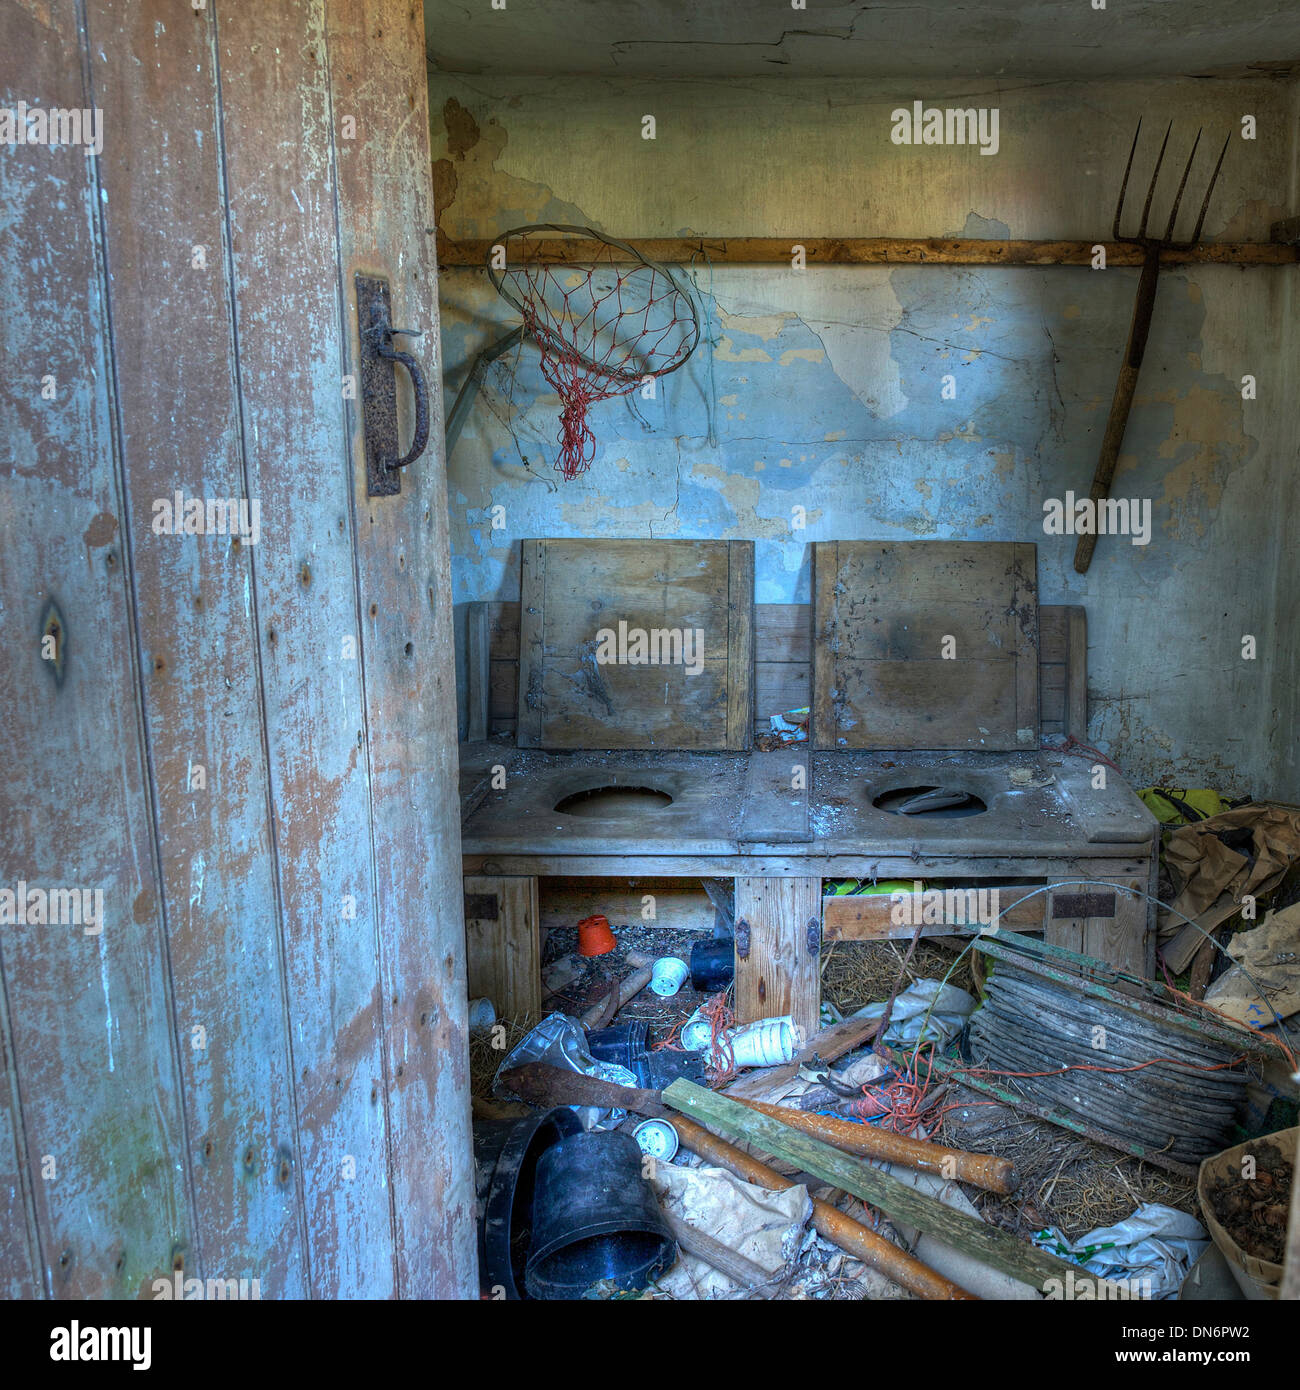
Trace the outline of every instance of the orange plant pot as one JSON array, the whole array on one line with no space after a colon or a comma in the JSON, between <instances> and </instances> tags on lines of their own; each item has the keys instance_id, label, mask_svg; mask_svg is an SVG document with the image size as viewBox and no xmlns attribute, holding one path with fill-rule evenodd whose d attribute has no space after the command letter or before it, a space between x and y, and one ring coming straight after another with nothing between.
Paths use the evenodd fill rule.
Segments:
<instances>
[{"instance_id":1,"label":"orange plant pot","mask_svg":"<svg viewBox=\"0 0 1300 1390\"><path fill-rule=\"evenodd\" d=\"M578 925L578 955L585 957L595 957L609 953L615 948L616 940L607 918L601 914L595 914L580 921Z\"/></svg>"}]
</instances>

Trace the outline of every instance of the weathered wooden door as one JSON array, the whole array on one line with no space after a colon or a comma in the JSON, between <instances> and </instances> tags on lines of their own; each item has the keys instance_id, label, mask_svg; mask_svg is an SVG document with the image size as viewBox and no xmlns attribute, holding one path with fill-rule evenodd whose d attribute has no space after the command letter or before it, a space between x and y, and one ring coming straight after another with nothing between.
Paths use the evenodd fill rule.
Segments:
<instances>
[{"instance_id":1,"label":"weathered wooden door","mask_svg":"<svg viewBox=\"0 0 1300 1390\"><path fill-rule=\"evenodd\" d=\"M0 1295L153 1298L160 1279L257 1280L260 1297L469 1296L476 1292L447 525L440 404L435 397L431 447L390 498L366 496L353 273L388 276L397 324L425 330L416 352L434 383L438 330L421 5L397 0L0 0L0 624L0 970Z\"/></svg>"}]
</instances>

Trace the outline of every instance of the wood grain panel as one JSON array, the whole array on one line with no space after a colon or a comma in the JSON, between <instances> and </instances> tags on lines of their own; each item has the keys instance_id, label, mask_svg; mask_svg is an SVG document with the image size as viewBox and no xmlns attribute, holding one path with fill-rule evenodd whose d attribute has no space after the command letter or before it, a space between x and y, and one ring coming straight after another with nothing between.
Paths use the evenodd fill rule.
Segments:
<instances>
[{"instance_id":1,"label":"wood grain panel","mask_svg":"<svg viewBox=\"0 0 1300 1390\"><path fill-rule=\"evenodd\" d=\"M381 959L384 1072L377 1088L388 1102L399 1295L418 1299L477 1296L473 1166L470 1139L466 974L460 874L456 709L442 405L437 357L439 333L431 183L422 9L401 0L327 0L328 55L340 209L341 295L345 308L345 371L360 374L353 276L358 269L391 277L395 323L425 330L417 349L432 387L429 450L403 473L401 495L368 500L365 491L364 444L357 402L349 410L366 709ZM398 388L402 446L413 436L409 391ZM355 138L348 138L344 117L355 118Z\"/></svg>"},{"instance_id":2,"label":"wood grain panel","mask_svg":"<svg viewBox=\"0 0 1300 1390\"><path fill-rule=\"evenodd\" d=\"M541 989L538 886L536 877L467 876L464 880L469 997L491 999L499 1018L516 1018L541 1013ZM469 905L484 899L492 906L483 916L476 916Z\"/></svg>"},{"instance_id":3,"label":"wood grain panel","mask_svg":"<svg viewBox=\"0 0 1300 1390\"><path fill-rule=\"evenodd\" d=\"M274 866L255 615L251 607L253 536L155 532L157 498L246 499L236 382L212 9L178 15L169 0L98 0L88 17L91 65L107 128L130 137L107 140L99 163L106 201L117 385L147 722L189 1143L172 1156L192 1171L199 1231L186 1270L219 1277L258 1277L267 1296L300 1298L308 1292L302 1210L294 1174L300 1161L289 1046L279 897ZM183 351L158 325L183 325Z\"/></svg>"},{"instance_id":4,"label":"wood grain panel","mask_svg":"<svg viewBox=\"0 0 1300 1390\"><path fill-rule=\"evenodd\" d=\"M810 705L812 684L811 641L812 604L757 604L754 609L756 733L767 732L769 715ZM1041 735L1073 733L1079 738L1086 734L1086 614L1081 606L1045 605L1039 607L1039 722ZM487 678L490 690L488 729L492 733L514 732L518 699L518 654L519 604L510 600L483 603L488 623L490 660ZM471 708L475 697L477 671L469 669ZM1083 712L1071 715L1067 729L1067 708Z\"/></svg>"},{"instance_id":5,"label":"wood grain panel","mask_svg":"<svg viewBox=\"0 0 1300 1390\"><path fill-rule=\"evenodd\" d=\"M738 1024L791 1013L809 1037L817 1029L820 1010L820 952L809 950L808 928L811 922L820 930L821 910L821 878L802 877L780 878L741 876L735 879L735 913L738 934L744 921L749 927L749 954L744 958L736 952L735 1009Z\"/></svg>"},{"instance_id":6,"label":"wood grain panel","mask_svg":"<svg viewBox=\"0 0 1300 1390\"><path fill-rule=\"evenodd\" d=\"M193 1221L182 1164L183 1131L162 940L161 898L138 705L121 491L116 468L95 162L76 149L27 144L0 150L0 224L7 228L0 263L0 415L0 606L7 638L0 666L0 759L0 887L14 894L22 881L43 893L62 888L102 894L100 931L73 924L0 922L0 1053L4 1060L0 1121L0 1291L5 1297L137 1298L171 1269L173 1252L189 1247ZM74 110L96 104L82 83L87 59L73 0L32 7L0 2L0 107L19 101ZM51 603L57 606L57 661L43 659L41 641Z\"/></svg>"},{"instance_id":7,"label":"wood grain panel","mask_svg":"<svg viewBox=\"0 0 1300 1390\"><path fill-rule=\"evenodd\" d=\"M814 558L814 626L813 737L818 748L964 748L993 750L1038 746L1038 625L1034 546L1016 543L854 541L817 543Z\"/></svg>"},{"instance_id":8,"label":"wood grain panel","mask_svg":"<svg viewBox=\"0 0 1300 1390\"><path fill-rule=\"evenodd\" d=\"M299 1120L295 1181L304 1207L312 1293L318 1297L390 1298L396 1288L385 1110L375 1107L371 1091L381 1071L378 949L370 841L357 833L370 816L367 766L356 754L364 717L344 410L337 284L323 269L336 261L335 185L325 68L324 0L303 3L221 8L218 27L223 121L242 408L249 495L260 498L264 525L251 562L284 923L283 942Z\"/></svg>"},{"instance_id":9,"label":"wood grain panel","mask_svg":"<svg viewBox=\"0 0 1300 1390\"><path fill-rule=\"evenodd\" d=\"M744 748L753 741L753 550L751 542L595 540L529 540L522 542L522 563L517 741L521 747L580 748ZM669 633L701 643L697 670L681 660L681 648L657 651L658 660L600 660L603 632L623 635Z\"/></svg>"}]
</instances>

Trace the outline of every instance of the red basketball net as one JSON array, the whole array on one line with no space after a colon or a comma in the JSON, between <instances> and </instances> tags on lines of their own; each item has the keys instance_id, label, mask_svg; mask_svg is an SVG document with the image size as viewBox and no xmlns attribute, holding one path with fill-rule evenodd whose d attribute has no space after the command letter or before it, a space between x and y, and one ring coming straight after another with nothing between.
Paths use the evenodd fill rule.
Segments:
<instances>
[{"instance_id":1,"label":"red basketball net","mask_svg":"<svg viewBox=\"0 0 1300 1390\"><path fill-rule=\"evenodd\" d=\"M538 345L542 373L562 400L557 468L568 481L589 469L597 442L586 417L592 403L630 393L649 379L673 370L687 359L698 341L698 321L693 303L668 270L643 259L634 249L585 228L541 226L517 229L499 240L507 247L507 268L492 277L497 288L522 313L526 332ZM528 259L528 239L561 232L595 240L600 247L589 267Z\"/></svg>"}]
</instances>

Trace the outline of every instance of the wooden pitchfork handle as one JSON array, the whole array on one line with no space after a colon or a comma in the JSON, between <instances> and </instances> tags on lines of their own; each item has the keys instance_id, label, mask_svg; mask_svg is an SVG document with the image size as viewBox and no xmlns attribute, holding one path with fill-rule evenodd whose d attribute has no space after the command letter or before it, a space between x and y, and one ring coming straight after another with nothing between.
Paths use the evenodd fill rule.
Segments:
<instances>
[{"instance_id":1,"label":"wooden pitchfork handle","mask_svg":"<svg viewBox=\"0 0 1300 1390\"><path fill-rule=\"evenodd\" d=\"M1109 496L1147 343L1155 302L1160 265L1160 245L1146 247L1126 350L1116 385L1090 493L1094 506L1094 530L1078 537L1074 559L1074 569L1081 574L1088 571L1097 541L1096 524L1099 503Z\"/></svg>"}]
</instances>

